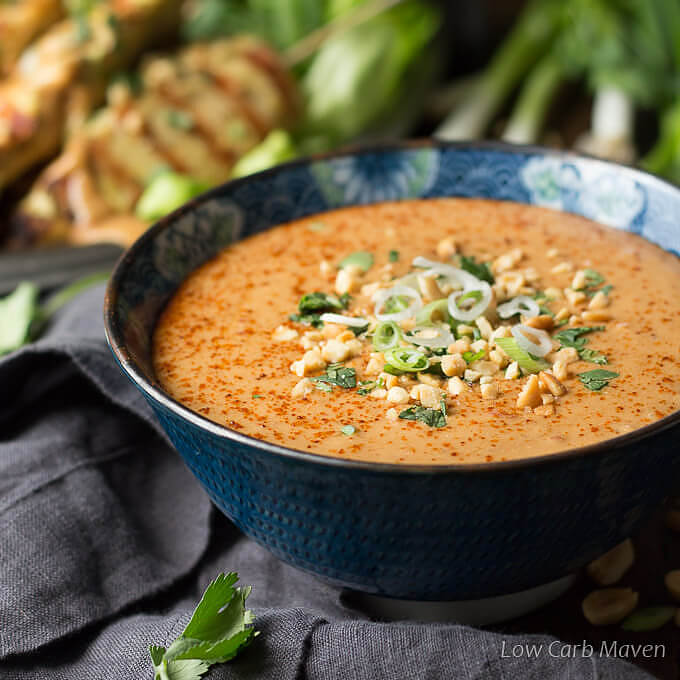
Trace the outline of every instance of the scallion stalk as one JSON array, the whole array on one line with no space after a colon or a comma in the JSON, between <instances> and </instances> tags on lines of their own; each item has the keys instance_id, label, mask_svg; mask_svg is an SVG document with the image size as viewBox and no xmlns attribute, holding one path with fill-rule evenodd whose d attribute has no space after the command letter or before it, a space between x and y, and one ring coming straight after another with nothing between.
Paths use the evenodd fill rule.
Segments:
<instances>
[{"instance_id":1,"label":"scallion stalk","mask_svg":"<svg viewBox=\"0 0 680 680\"><path fill-rule=\"evenodd\" d=\"M527 71L546 50L558 27L562 9L560 1L546 0L532 0L524 11L501 46L496 52L462 105L456 109L442 124L435 133L438 138L447 140L476 139L483 135L491 120Z\"/></svg>"},{"instance_id":2,"label":"scallion stalk","mask_svg":"<svg viewBox=\"0 0 680 680\"><path fill-rule=\"evenodd\" d=\"M520 93L502 137L504 141L520 144L531 144L536 142L541 132L548 112L555 93L562 81L563 71L561 64L549 53L535 65L525 80Z\"/></svg>"}]
</instances>

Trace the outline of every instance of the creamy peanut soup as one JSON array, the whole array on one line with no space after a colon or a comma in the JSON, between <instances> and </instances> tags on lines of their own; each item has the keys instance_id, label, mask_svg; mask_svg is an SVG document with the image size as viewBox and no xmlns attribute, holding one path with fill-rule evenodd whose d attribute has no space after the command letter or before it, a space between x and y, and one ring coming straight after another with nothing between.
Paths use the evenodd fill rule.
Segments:
<instances>
[{"instance_id":1,"label":"creamy peanut soup","mask_svg":"<svg viewBox=\"0 0 680 680\"><path fill-rule=\"evenodd\" d=\"M680 260L637 236L607 228L583 218L522 204L466 199L439 199L388 203L339 210L284 225L234 244L189 276L164 310L154 336L154 361L158 379L167 392L190 409L243 434L304 451L351 459L397 463L442 464L508 460L566 450L618 436L664 417L680 407Z\"/></svg>"}]
</instances>

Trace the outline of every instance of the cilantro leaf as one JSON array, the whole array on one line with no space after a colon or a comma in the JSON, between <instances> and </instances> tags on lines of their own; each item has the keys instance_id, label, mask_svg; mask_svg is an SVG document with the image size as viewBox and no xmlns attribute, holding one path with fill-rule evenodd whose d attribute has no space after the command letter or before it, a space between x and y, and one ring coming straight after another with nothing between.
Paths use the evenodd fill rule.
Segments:
<instances>
[{"instance_id":1,"label":"cilantro leaf","mask_svg":"<svg viewBox=\"0 0 680 680\"><path fill-rule=\"evenodd\" d=\"M314 313L301 315L301 314L289 314L289 320L306 325L310 325L315 328L321 328L324 326L324 322L320 318L320 314Z\"/></svg>"},{"instance_id":2,"label":"cilantro leaf","mask_svg":"<svg viewBox=\"0 0 680 680\"><path fill-rule=\"evenodd\" d=\"M592 363L600 365L608 364L608 360L606 356L600 353L599 351L586 348L579 349L579 355L582 360Z\"/></svg>"},{"instance_id":3,"label":"cilantro leaf","mask_svg":"<svg viewBox=\"0 0 680 680\"><path fill-rule=\"evenodd\" d=\"M389 263L390 262L396 262L399 260L399 256L400 254L398 250L390 250L388 254Z\"/></svg>"},{"instance_id":4,"label":"cilantro leaf","mask_svg":"<svg viewBox=\"0 0 680 680\"><path fill-rule=\"evenodd\" d=\"M356 387L356 369L349 367L345 367L340 364L330 364L326 369L325 374L311 378L312 381L318 383L326 383L329 385L335 385L347 389ZM320 387L325 391L331 391Z\"/></svg>"},{"instance_id":5,"label":"cilantro leaf","mask_svg":"<svg viewBox=\"0 0 680 680\"><path fill-rule=\"evenodd\" d=\"M602 369L595 369L590 371L577 374L583 385L588 389L592 391L599 391L609 384L612 379L619 377L619 374L614 372Z\"/></svg>"},{"instance_id":6,"label":"cilantro leaf","mask_svg":"<svg viewBox=\"0 0 680 680\"><path fill-rule=\"evenodd\" d=\"M235 573L222 573L208 586L183 633L166 649L155 645L149 646L149 652L153 663L155 680L197 680L207 671L210 665L227 661L231 659L250 643L257 633L250 625L254 619L252 612L246 609L245 602L251 591L250 587L233 587L239 576Z\"/></svg>"},{"instance_id":7,"label":"cilantro leaf","mask_svg":"<svg viewBox=\"0 0 680 680\"><path fill-rule=\"evenodd\" d=\"M420 406L414 406L402 411L399 415L400 419L419 421L431 427L440 428L446 426L446 413L444 404L443 409L432 409Z\"/></svg>"},{"instance_id":8,"label":"cilantro leaf","mask_svg":"<svg viewBox=\"0 0 680 680\"><path fill-rule=\"evenodd\" d=\"M346 309L349 304L350 296L344 293L341 297L317 291L303 295L298 304L300 314L331 312L337 310Z\"/></svg>"},{"instance_id":9,"label":"cilantro leaf","mask_svg":"<svg viewBox=\"0 0 680 680\"><path fill-rule=\"evenodd\" d=\"M469 256L460 255L460 268L468 272L479 279L487 282L490 284L494 284L495 280L488 264L486 263L477 263L474 256Z\"/></svg>"},{"instance_id":10,"label":"cilantro leaf","mask_svg":"<svg viewBox=\"0 0 680 680\"><path fill-rule=\"evenodd\" d=\"M573 347L577 349L582 349L587 342L587 340L584 335L594 332L604 330L605 326L596 326L592 327L577 327L560 331L554 335L554 338L559 341L562 347Z\"/></svg>"},{"instance_id":11,"label":"cilantro leaf","mask_svg":"<svg viewBox=\"0 0 680 680\"><path fill-rule=\"evenodd\" d=\"M585 269L584 272L586 280L586 289L592 289L604 283L605 279L600 273L592 269Z\"/></svg>"}]
</instances>

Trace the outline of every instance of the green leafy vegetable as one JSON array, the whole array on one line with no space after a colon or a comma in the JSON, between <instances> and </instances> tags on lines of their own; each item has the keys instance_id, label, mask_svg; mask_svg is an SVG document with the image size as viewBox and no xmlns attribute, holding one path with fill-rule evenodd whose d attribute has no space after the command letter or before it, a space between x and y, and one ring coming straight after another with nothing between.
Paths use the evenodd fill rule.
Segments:
<instances>
[{"instance_id":1,"label":"green leafy vegetable","mask_svg":"<svg viewBox=\"0 0 680 680\"><path fill-rule=\"evenodd\" d=\"M346 425L341 428L341 433L347 436L352 436L358 430L352 425Z\"/></svg>"},{"instance_id":2,"label":"green leafy vegetable","mask_svg":"<svg viewBox=\"0 0 680 680\"><path fill-rule=\"evenodd\" d=\"M325 373L319 376L310 379L316 383L324 383L329 386L334 385L347 389L356 387L356 372L354 368L350 367L346 367L341 364L330 364L326 369ZM330 391L320 387L325 391Z\"/></svg>"},{"instance_id":3,"label":"green leafy vegetable","mask_svg":"<svg viewBox=\"0 0 680 680\"><path fill-rule=\"evenodd\" d=\"M642 632L658 630L672 619L675 613L675 607L667 606L654 606L641 609L629 615L621 624L623 630L637 632Z\"/></svg>"},{"instance_id":4,"label":"green leafy vegetable","mask_svg":"<svg viewBox=\"0 0 680 680\"><path fill-rule=\"evenodd\" d=\"M346 309L349 304L350 296L346 294L339 297L321 292L314 292L303 295L299 302L298 307L301 314L330 312L338 310Z\"/></svg>"},{"instance_id":5,"label":"green leafy vegetable","mask_svg":"<svg viewBox=\"0 0 680 680\"><path fill-rule=\"evenodd\" d=\"M360 381L359 385L361 385L357 391L359 395L366 396L375 389L382 388L384 387L384 380L385 379L381 378L377 381Z\"/></svg>"},{"instance_id":6,"label":"green leafy vegetable","mask_svg":"<svg viewBox=\"0 0 680 680\"><path fill-rule=\"evenodd\" d=\"M482 359L485 355L485 351L481 350L475 353L469 349L462 354L463 359L469 364L475 361Z\"/></svg>"},{"instance_id":7,"label":"green leafy vegetable","mask_svg":"<svg viewBox=\"0 0 680 680\"><path fill-rule=\"evenodd\" d=\"M395 250L390 250L388 254L388 256L389 262L393 263L398 261L399 259L399 251Z\"/></svg>"},{"instance_id":8,"label":"green leafy vegetable","mask_svg":"<svg viewBox=\"0 0 680 680\"><path fill-rule=\"evenodd\" d=\"M608 363L607 358L598 351L585 348L588 340L585 336L590 333L604 330L605 326L597 326L595 327L580 327L562 330L555 334L554 338L559 341L562 347L571 347L577 349L580 358L586 361L602 365Z\"/></svg>"},{"instance_id":9,"label":"green leafy vegetable","mask_svg":"<svg viewBox=\"0 0 680 680\"><path fill-rule=\"evenodd\" d=\"M511 360L516 361L524 374L533 373L537 373L550 367L546 361L534 357L529 353L519 347L515 338L497 338L495 342L510 358Z\"/></svg>"},{"instance_id":10,"label":"green leafy vegetable","mask_svg":"<svg viewBox=\"0 0 680 680\"><path fill-rule=\"evenodd\" d=\"M374 256L369 252L361 251L357 251L345 257L339 262L338 267L342 269L350 265L354 265L366 272L372 267L374 260Z\"/></svg>"},{"instance_id":11,"label":"green leafy vegetable","mask_svg":"<svg viewBox=\"0 0 680 680\"><path fill-rule=\"evenodd\" d=\"M38 289L34 284L22 281L10 295L0 300L0 355L10 352L20 347L30 340L30 333L31 325L37 313L38 307L37 303Z\"/></svg>"},{"instance_id":12,"label":"green leafy vegetable","mask_svg":"<svg viewBox=\"0 0 680 680\"><path fill-rule=\"evenodd\" d=\"M460 268L468 272L479 279L487 282L490 284L494 284L495 280L488 264L486 263L477 263L475 256L470 256L460 255Z\"/></svg>"},{"instance_id":13,"label":"green leafy vegetable","mask_svg":"<svg viewBox=\"0 0 680 680\"><path fill-rule=\"evenodd\" d=\"M260 399L264 398L263 395L258 394L254 394L253 393L252 398L256 399Z\"/></svg>"},{"instance_id":14,"label":"green leafy vegetable","mask_svg":"<svg viewBox=\"0 0 680 680\"><path fill-rule=\"evenodd\" d=\"M223 573L210 583L184 631L167 649L156 645L150 645L149 650L154 670L154 680L195 680L201 677L211 665L231 660L259 634L251 627L254 619L251 611L245 608L245 602L251 591L250 587L233 587L239 576L235 573Z\"/></svg>"},{"instance_id":15,"label":"green leafy vegetable","mask_svg":"<svg viewBox=\"0 0 680 680\"><path fill-rule=\"evenodd\" d=\"M598 351L587 348L583 348L579 351L579 355L582 360L592 363L600 365L608 364L608 360L606 356L602 354Z\"/></svg>"},{"instance_id":16,"label":"green leafy vegetable","mask_svg":"<svg viewBox=\"0 0 680 680\"><path fill-rule=\"evenodd\" d=\"M432 409L420 406L414 406L406 409L399 414L400 419L419 421L431 427L440 428L445 427L447 423L446 418L446 406L444 401L440 409Z\"/></svg>"},{"instance_id":17,"label":"green leafy vegetable","mask_svg":"<svg viewBox=\"0 0 680 680\"><path fill-rule=\"evenodd\" d=\"M161 218L187 202L192 198L208 189L210 185L182 174L165 170L155 175L139 198L135 207L135 213L141 220L153 221Z\"/></svg>"},{"instance_id":18,"label":"green leafy vegetable","mask_svg":"<svg viewBox=\"0 0 680 680\"><path fill-rule=\"evenodd\" d=\"M595 369L590 371L577 374L583 385L588 389L592 391L598 391L607 386L612 379L619 377L619 374L614 372L602 369Z\"/></svg>"},{"instance_id":19,"label":"green leafy vegetable","mask_svg":"<svg viewBox=\"0 0 680 680\"><path fill-rule=\"evenodd\" d=\"M584 272L586 280L586 288L591 289L596 287L604 283L605 279L600 273L592 269L585 269Z\"/></svg>"},{"instance_id":20,"label":"green leafy vegetable","mask_svg":"<svg viewBox=\"0 0 680 680\"><path fill-rule=\"evenodd\" d=\"M315 328L321 328L324 326L324 322L320 318L320 314L316 313L311 313L309 314L293 314L289 315L289 319L294 322L301 323L306 325L310 325Z\"/></svg>"},{"instance_id":21,"label":"green leafy vegetable","mask_svg":"<svg viewBox=\"0 0 680 680\"><path fill-rule=\"evenodd\" d=\"M578 349L583 348L587 342L587 338L583 337L585 335L590 333L604 330L605 326L595 326L593 327L579 327L562 330L555 334L554 338L559 341L562 347L572 347Z\"/></svg>"},{"instance_id":22,"label":"green leafy vegetable","mask_svg":"<svg viewBox=\"0 0 680 680\"><path fill-rule=\"evenodd\" d=\"M40 335L51 318L56 312L78 294L87 288L108 278L108 272L102 272L83 277L66 286L47 298L42 305L38 303L38 288L31 282L21 282L12 293L4 298L0 299L0 356L10 352L35 339Z\"/></svg>"}]
</instances>

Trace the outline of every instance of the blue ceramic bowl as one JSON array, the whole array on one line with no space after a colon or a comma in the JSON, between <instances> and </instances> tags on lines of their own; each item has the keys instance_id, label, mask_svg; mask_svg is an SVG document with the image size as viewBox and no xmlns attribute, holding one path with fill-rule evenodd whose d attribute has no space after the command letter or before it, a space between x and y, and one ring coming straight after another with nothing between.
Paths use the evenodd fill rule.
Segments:
<instances>
[{"instance_id":1,"label":"blue ceramic bowl","mask_svg":"<svg viewBox=\"0 0 680 680\"><path fill-rule=\"evenodd\" d=\"M408 198L458 196L511 200L576 213L620 229L632 231L676 254L680 251L680 190L642 172L574 154L497 144L448 144L425 141L358 150L296 162L220 186L174 212L145 233L121 259L108 286L105 311L108 340L121 368L144 394L168 435L212 500L239 528L283 560L336 584L375 594L422 600L459 600L489 597L533 587L569 574L631 534L668 491L679 469L680 411L634 432L598 444L534 459L474 465L420 466L354 462L297 451L254 439L211 422L172 399L158 384L151 363L151 337L160 311L187 274L233 241L297 218L345 206Z\"/></svg>"}]
</instances>

